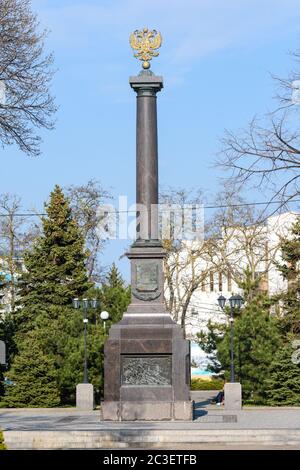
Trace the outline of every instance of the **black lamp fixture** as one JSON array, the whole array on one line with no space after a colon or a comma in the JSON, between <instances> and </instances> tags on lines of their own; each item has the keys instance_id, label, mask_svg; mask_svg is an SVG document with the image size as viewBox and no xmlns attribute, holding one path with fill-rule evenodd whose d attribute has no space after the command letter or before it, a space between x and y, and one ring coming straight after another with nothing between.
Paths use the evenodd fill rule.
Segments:
<instances>
[{"instance_id":1,"label":"black lamp fixture","mask_svg":"<svg viewBox=\"0 0 300 470\"><path fill-rule=\"evenodd\" d=\"M238 295L235 298L235 307L239 309L241 308L244 303L244 298L243 300L242 296Z\"/></svg>"},{"instance_id":2,"label":"black lamp fixture","mask_svg":"<svg viewBox=\"0 0 300 470\"><path fill-rule=\"evenodd\" d=\"M89 383L88 380L87 354L87 327L88 321L87 312L88 308L92 308L95 309L98 307L99 303L98 299L87 299L85 298L81 300L77 299L79 298L75 298L72 300L73 306L76 309L82 308L84 313L83 324L84 322L84 378L83 383Z\"/></svg>"},{"instance_id":3,"label":"black lamp fixture","mask_svg":"<svg viewBox=\"0 0 300 470\"><path fill-rule=\"evenodd\" d=\"M229 299L230 307L234 309L235 308L236 308L240 309L244 302L243 298L239 295L232 295Z\"/></svg>"},{"instance_id":4,"label":"black lamp fixture","mask_svg":"<svg viewBox=\"0 0 300 470\"><path fill-rule=\"evenodd\" d=\"M226 298L222 295L218 298L218 303L221 309L223 310L225 306L226 302Z\"/></svg>"},{"instance_id":5,"label":"black lamp fixture","mask_svg":"<svg viewBox=\"0 0 300 470\"><path fill-rule=\"evenodd\" d=\"M233 295L228 299L230 307L230 341L230 381L231 383L235 382L234 361L234 317L233 315L235 310L239 310L242 306L245 300L239 295ZM220 308L224 310L227 300L222 294L218 299L218 303Z\"/></svg>"},{"instance_id":6,"label":"black lamp fixture","mask_svg":"<svg viewBox=\"0 0 300 470\"><path fill-rule=\"evenodd\" d=\"M228 300L231 309L236 309L234 308L240 309L244 303L244 299L239 295L233 295L228 299L227 299L222 295L216 300L218 300L218 304L221 309L223 310Z\"/></svg>"}]
</instances>

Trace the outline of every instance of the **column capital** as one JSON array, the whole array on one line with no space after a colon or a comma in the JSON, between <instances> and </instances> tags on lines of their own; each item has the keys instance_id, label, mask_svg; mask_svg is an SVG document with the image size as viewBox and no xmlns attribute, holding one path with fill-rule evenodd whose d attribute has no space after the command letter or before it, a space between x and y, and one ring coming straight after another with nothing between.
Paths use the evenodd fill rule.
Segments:
<instances>
[{"instance_id":1,"label":"column capital","mask_svg":"<svg viewBox=\"0 0 300 470\"><path fill-rule=\"evenodd\" d=\"M157 76L148 74L143 74L143 73L137 76L131 76L129 79L130 86L138 93L141 91L149 91L153 94L154 93L155 94L160 91L163 87L163 79L161 76Z\"/></svg>"}]
</instances>

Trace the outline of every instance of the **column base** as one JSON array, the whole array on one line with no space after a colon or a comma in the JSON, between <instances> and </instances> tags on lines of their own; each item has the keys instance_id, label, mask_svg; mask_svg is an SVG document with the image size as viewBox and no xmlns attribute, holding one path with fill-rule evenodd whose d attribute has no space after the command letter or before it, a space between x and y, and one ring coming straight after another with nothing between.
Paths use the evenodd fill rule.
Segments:
<instances>
[{"instance_id":1,"label":"column base","mask_svg":"<svg viewBox=\"0 0 300 470\"><path fill-rule=\"evenodd\" d=\"M169 420L177 421L191 421L193 418L193 401L187 401L167 402L163 401L159 402L157 401L153 402L139 401L118 401L120 402L112 401L104 401L101 406L101 419L111 421L133 421L137 420L142 421L171 421Z\"/></svg>"}]
</instances>

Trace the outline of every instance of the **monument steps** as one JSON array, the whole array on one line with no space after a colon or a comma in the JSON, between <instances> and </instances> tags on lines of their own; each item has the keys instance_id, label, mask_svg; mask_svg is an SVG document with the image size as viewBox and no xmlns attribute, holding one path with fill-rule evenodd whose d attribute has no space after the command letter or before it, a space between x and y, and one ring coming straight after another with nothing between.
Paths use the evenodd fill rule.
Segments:
<instances>
[{"instance_id":1,"label":"monument steps","mask_svg":"<svg viewBox=\"0 0 300 470\"><path fill-rule=\"evenodd\" d=\"M176 448L184 449L194 445L231 446L237 447L242 446L269 446L300 447L300 429L216 429L212 430L204 429L173 430L155 429L146 429L134 428L134 422L132 429L105 429L89 431L51 431L41 430L31 431L17 430L4 432L4 436L8 449L14 450L21 449L123 449L143 448L145 449Z\"/></svg>"}]
</instances>

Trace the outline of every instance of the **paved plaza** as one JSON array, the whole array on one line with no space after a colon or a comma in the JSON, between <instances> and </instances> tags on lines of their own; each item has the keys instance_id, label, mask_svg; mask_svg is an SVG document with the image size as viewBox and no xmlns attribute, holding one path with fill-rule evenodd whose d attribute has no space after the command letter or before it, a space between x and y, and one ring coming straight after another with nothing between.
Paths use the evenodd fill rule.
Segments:
<instances>
[{"instance_id":1,"label":"paved plaza","mask_svg":"<svg viewBox=\"0 0 300 470\"><path fill-rule=\"evenodd\" d=\"M100 420L100 409L89 412L78 411L74 408L32 409L0 409L0 426L4 431L21 430L25 431L42 430L87 430L92 431L108 429L164 429L168 430L209 429L287 429L300 430L300 407L245 407L240 411L225 411L222 406L210 405L210 399L215 396L215 392L192 392L192 398L195 402L195 412L193 422L174 422L170 421L160 422L151 421L147 422L136 421L132 422L105 422Z\"/></svg>"},{"instance_id":2,"label":"paved plaza","mask_svg":"<svg viewBox=\"0 0 300 470\"><path fill-rule=\"evenodd\" d=\"M132 448L136 447L155 448L191 449L214 448L285 448L300 449L300 408L290 408L244 407L241 411L235 412L226 411L221 407L210 405L210 399L216 392L192 392L192 397L195 402L195 418L193 422L150 422L105 422L100 420L100 411L80 412L74 408L40 409L0 409L0 424L10 448L23 448L25 440L29 438L28 448L54 448L56 439L60 441L62 446L73 448L77 446L89 448ZM48 443L48 447L40 439L44 436Z\"/></svg>"}]
</instances>

